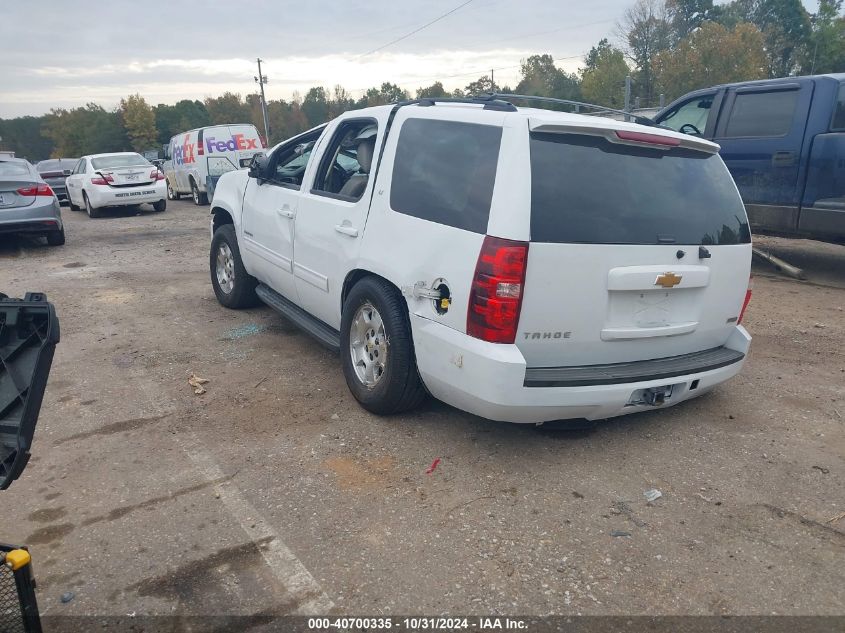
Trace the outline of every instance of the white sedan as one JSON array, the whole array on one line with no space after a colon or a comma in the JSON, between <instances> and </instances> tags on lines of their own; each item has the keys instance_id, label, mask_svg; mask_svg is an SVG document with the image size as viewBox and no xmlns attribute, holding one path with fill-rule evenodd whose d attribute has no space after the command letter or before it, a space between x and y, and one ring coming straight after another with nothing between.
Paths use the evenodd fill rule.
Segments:
<instances>
[{"instance_id":1,"label":"white sedan","mask_svg":"<svg viewBox=\"0 0 845 633\"><path fill-rule=\"evenodd\" d=\"M77 163L66 181L69 203L72 210L85 209L91 218L98 217L102 208L137 205L149 202L158 213L166 209L166 183L164 173L140 154L132 152L124 152L83 156Z\"/></svg>"}]
</instances>

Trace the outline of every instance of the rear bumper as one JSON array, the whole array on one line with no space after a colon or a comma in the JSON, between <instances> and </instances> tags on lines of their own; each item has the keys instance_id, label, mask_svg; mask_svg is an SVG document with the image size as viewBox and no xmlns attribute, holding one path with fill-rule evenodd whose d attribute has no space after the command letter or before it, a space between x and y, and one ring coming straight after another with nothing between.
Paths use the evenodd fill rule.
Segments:
<instances>
[{"instance_id":1,"label":"rear bumper","mask_svg":"<svg viewBox=\"0 0 845 633\"><path fill-rule=\"evenodd\" d=\"M116 188L94 185L85 189L91 204L96 208L119 206L127 206L146 203L152 203L166 199L166 185L163 179L147 185Z\"/></svg>"},{"instance_id":2,"label":"rear bumper","mask_svg":"<svg viewBox=\"0 0 845 633\"><path fill-rule=\"evenodd\" d=\"M31 206L8 209L0 209L0 233L12 233L27 232L44 233L62 228L61 210L58 200L53 197L39 196Z\"/></svg>"},{"instance_id":3,"label":"rear bumper","mask_svg":"<svg viewBox=\"0 0 845 633\"><path fill-rule=\"evenodd\" d=\"M577 386L526 386L538 370L527 370L525 361L517 346L486 343L424 318L411 316L418 366L422 380L433 396L458 408L491 420L525 423L538 423L555 420L581 418L591 420L604 419L655 408L647 405L628 405L634 393L640 390L672 385L672 394L662 406L671 406L705 393L738 373L742 368L751 338L743 327L737 325L724 347L723 361L731 360L728 364L715 363L699 365L704 369L693 370L678 363L678 374L667 375L664 371L656 379L631 381L623 377L609 384L581 384ZM667 367L672 367L672 359L663 359ZM661 361L645 361L659 365Z\"/></svg>"}]
</instances>

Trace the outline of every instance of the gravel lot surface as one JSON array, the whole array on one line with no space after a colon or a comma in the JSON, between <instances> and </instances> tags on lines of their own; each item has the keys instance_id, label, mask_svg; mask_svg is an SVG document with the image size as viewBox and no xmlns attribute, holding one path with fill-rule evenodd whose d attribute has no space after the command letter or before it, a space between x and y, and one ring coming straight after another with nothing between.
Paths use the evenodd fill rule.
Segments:
<instances>
[{"instance_id":1,"label":"gravel lot surface","mask_svg":"<svg viewBox=\"0 0 845 633\"><path fill-rule=\"evenodd\" d=\"M567 432L488 422L431 400L415 414L380 419L359 408L346 388L337 358L266 307L237 312L220 307L213 296L208 274L208 209L177 201L163 213L116 212L96 221L64 208L68 245L52 248L35 239L0 237L0 289L11 296L43 290L58 308L62 331L28 470L2 497L0 540L31 545L43 614L234 614L313 612L388 614L845 614L845 438L845 246L762 237L758 244L806 269L810 281L795 282L760 264L746 323L755 340L744 372L715 392L687 404L603 423L593 430ZM187 382L192 373L208 380L204 395L195 395ZM643 492L656 487L663 496L649 504ZM68 590L76 596L66 604L59 599Z\"/></svg>"}]
</instances>

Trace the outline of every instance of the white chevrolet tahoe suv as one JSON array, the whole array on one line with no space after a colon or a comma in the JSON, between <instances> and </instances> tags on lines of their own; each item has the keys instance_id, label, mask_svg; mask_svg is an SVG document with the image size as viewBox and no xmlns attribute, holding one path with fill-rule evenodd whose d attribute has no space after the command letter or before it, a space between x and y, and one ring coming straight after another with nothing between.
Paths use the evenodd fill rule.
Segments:
<instances>
[{"instance_id":1,"label":"white chevrolet tahoe suv","mask_svg":"<svg viewBox=\"0 0 845 633\"><path fill-rule=\"evenodd\" d=\"M748 301L751 249L749 226L739 193L713 143L662 128L556 111L516 107L499 95L456 102L426 99L353 111L279 145L255 159L249 171L235 171L221 177L212 204L210 274L219 303L236 309L262 300L339 353L351 394L368 410L382 415L408 410L420 404L427 393L451 405L489 419L525 423L577 418L596 420L679 403L706 392L740 371L751 339L740 323Z\"/></svg>"}]
</instances>

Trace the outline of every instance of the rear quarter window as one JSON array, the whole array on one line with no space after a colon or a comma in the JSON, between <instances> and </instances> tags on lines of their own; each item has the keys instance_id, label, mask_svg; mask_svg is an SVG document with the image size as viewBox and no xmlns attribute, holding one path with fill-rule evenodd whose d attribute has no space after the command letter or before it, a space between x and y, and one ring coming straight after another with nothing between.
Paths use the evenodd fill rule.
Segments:
<instances>
[{"instance_id":1,"label":"rear quarter window","mask_svg":"<svg viewBox=\"0 0 845 633\"><path fill-rule=\"evenodd\" d=\"M722 137L727 138L756 137L774 137L786 135L792 127L799 91L795 90L780 90L782 91L737 93Z\"/></svg>"},{"instance_id":2,"label":"rear quarter window","mask_svg":"<svg viewBox=\"0 0 845 633\"><path fill-rule=\"evenodd\" d=\"M477 233L486 233L501 142L501 127L450 121L422 119L407 119L401 128L393 168L390 201L392 209L403 214Z\"/></svg>"},{"instance_id":3,"label":"rear quarter window","mask_svg":"<svg viewBox=\"0 0 845 633\"><path fill-rule=\"evenodd\" d=\"M608 244L734 244L750 242L750 233L744 206L728 171L719 155L679 148L653 149L611 142L601 136L549 133L532 133L530 141L531 165L531 240L536 242Z\"/></svg>"}]
</instances>

